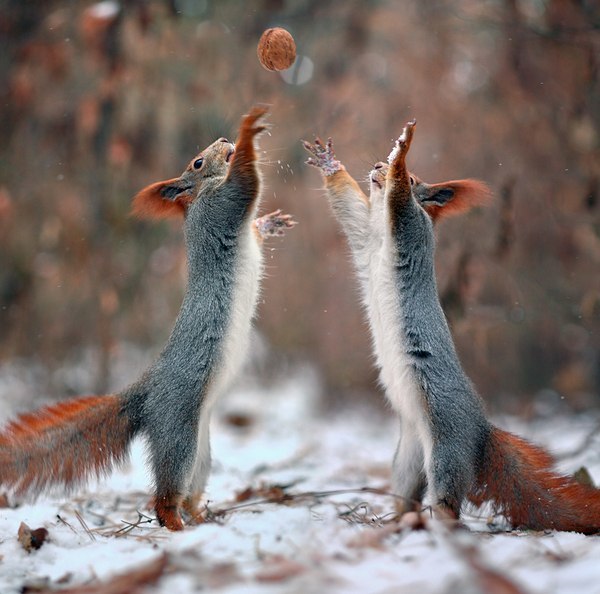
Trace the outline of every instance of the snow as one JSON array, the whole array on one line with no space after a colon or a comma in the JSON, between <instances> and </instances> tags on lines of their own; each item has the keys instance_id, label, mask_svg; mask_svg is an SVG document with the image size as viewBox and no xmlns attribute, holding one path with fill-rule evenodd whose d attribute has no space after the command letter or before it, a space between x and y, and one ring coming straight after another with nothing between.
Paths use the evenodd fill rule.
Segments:
<instances>
[{"instance_id":1,"label":"snow","mask_svg":"<svg viewBox=\"0 0 600 594\"><path fill-rule=\"evenodd\" d=\"M505 532L489 529L484 513L471 509L464 519L470 530L451 531L440 522L429 522L427 531L398 530L387 522L393 512L393 497L360 491L363 486L387 489L397 430L396 418L368 409L350 408L342 412L323 414L318 405L319 387L312 374L302 372L267 388L254 385L236 389L221 405L212 423L213 469L206 492L210 512L235 508L209 522L173 534L147 521L121 534L116 532L145 517L154 517L147 507L151 487L144 467L144 443L134 443L130 462L120 471L73 494L40 498L38 502L0 511L0 593L20 593L26 585L46 585L55 588L98 583L147 565L167 553L168 568L151 590L156 593L214 591L225 594L300 593L388 594L400 592L440 593L489 591L478 567L509 579L526 593L600 593L600 538L568 533ZM548 417L528 424L511 419L500 419L499 424L564 454L576 450L599 422L597 415ZM561 469L572 472L585 463L595 481L600 483L600 457L597 437L583 453L561 459ZM264 496L236 503L235 494L245 489L282 485L285 492L296 496L280 503L264 501ZM38 550L26 552L16 538L21 521L33 528L46 527L50 539ZM247 426L236 426L229 421L233 414L248 420ZM0 385L0 401L7 393Z\"/></svg>"}]
</instances>

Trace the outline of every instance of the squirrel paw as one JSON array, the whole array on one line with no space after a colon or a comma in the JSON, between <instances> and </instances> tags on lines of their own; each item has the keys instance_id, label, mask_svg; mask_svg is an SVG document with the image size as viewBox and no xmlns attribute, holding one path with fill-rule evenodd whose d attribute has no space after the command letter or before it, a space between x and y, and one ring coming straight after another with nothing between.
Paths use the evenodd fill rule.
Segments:
<instances>
[{"instance_id":1,"label":"squirrel paw","mask_svg":"<svg viewBox=\"0 0 600 594\"><path fill-rule=\"evenodd\" d=\"M243 117L240 129L240 136L244 133L248 134L251 136L255 136L268 128L267 126L262 124L256 124L260 119L268 113L268 107L264 106L253 106L249 113Z\"/></svg>"},{"instance_id":2,"label":"squirrel paw","mask_svg":"<svg viewBox=\"0 0 600 594\"><path fill-rule=\"evenodd\" d=\"M200 502L202 498L202 493L187 496L182 503L182 508L185 514L186 524L189 525L196 525L204 523L206 520L205 516L206 508L204 507L200 507Z\"/></svg>"},{"instance_id":3,"label":"squirrel paw","mask_svg":"<svg viewBox=\"0 0 600 594\"><path fill-rule=\"evenodd\" d=\"M306 164L319 168L325 176L329 176L343 169L343 165L336 158L333 150L332 141L332 137L328 138L326 145L317 137L312 145L306 141L302 141L303 146L312 156L307 159Z\"/></svg>"},{"instance_id":4,"label":"squirrel paw","mask_svg":"<svg viewBox=\"0 0 600 594\"><path fill-rule=\"evenodd\" d=\"M178 509L176 508L171 508L161 507L157 505L155 508L156 515L160 525L172 531L180 531L184 529L184 524Z\"/></svg>"},{"instance_id":5,"label":"squirrel paw","mask_svg":"<svg viewBox=\"0 0 600 594\"><path fill-rule=\"evenodd\" d=\"M404 159L410 147L414 133L414 129L416 125L416 119L413 119L406 124L400 136L396 141L394 147L388 157L388 163L391 164L399 157Z\"/></svg>"},{"instance_id":6,"label":"squirrel paw","mask_svg":"<svg viewBox=\"0 0 600 594\"><path fill-rule=\"evenodd\" d=\"M292 228L298 223L292 219L292 215L282 213L281 209L279 209L254 220L254 223L260 235L264 239L271 237L278 236L280 237L284 235L286 229Z\"/></svg>"}]
</instances>

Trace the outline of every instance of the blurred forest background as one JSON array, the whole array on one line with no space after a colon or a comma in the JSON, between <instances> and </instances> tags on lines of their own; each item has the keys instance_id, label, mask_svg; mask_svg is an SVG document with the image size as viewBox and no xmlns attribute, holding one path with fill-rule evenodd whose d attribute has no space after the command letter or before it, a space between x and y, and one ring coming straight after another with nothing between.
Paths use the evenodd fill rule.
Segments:
<instances>
[{"instance_id":1,"label":"blurred forest background","mask_svg":"<svg viewBox=\"0 0 600 594\"><path fill-rule=\"evenodd\" d=\"M496 195L490 207L440 225L437 260L440 291L464 365L491 409L527 413L539 402L565 402L576 410L600 405L600 17L594 0L255 0L138 0L94 2L71 0L1 0L0 21L2 83L0 87L0 365L19 361L49 369L41 390L56 397L83 390L104 392L127 344L157 354L176 316L185 282L185 259L179 222L151 224L129 218L130 199L143 185L178 174L196 152L221 135L233 138L241 115L255 102L271 103L272 135L261 138L265 187L263 213L278 207L294 214L300 225L267 248L267 271L257 326L271 354L262 370L273 373L299 362L315 363L323 379L325 401L334 406L347 399L378 398L369 340L346 247L322 195L319 173L305 166L301 138L333 135L338 156L356 178L362 181L375 161L385 158L406 120L416 116L419 125L409 164L415 173L431 182L460 177L478 177L488 182ZM264 71L256 59L256 45L263 29L282 25L295 36L299 56L295 66L282 74ZM83 361L88 375L81 381L54 373L67 361Z\"/></svg>"}]
</instances>

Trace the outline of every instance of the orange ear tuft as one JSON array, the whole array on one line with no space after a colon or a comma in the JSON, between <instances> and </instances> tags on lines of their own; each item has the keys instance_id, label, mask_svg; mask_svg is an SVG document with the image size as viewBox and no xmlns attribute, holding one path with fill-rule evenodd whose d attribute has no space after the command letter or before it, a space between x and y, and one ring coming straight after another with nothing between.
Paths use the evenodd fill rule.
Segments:
<instances>
[{"instance_id":1,"label":"orange ear tuft","mask_svg":"<svg viewBox=\"0 0 600 594\"><path fill-rule=\"evenodd\" d=\"M163 219L177 217L183 217L186 211L187 197L178 195L174 197L170 197L168 190L174 188L180 180L178 177L168 180L154 183L141 190L134 198L133 201L131 214L139 218L158 219Z\"/></svg>"},{"instance_id":2,"label":"orange ear tuft","mask_svg":"<svg viewBox=\"0 0 600 594\"><path fill-rule=\"evenodd\" d=\"M422 202L422 206L430 216L435 224L439 219L464 213L475 207L483 205L487 203L491 197L491 191L485 183L478 180L467 179L465 180L455 180L434 184L428 187L428 191L429 197ZM436 200L436 195L441 195L445 198L441 200Z\"/></svg>"}]
</instances>

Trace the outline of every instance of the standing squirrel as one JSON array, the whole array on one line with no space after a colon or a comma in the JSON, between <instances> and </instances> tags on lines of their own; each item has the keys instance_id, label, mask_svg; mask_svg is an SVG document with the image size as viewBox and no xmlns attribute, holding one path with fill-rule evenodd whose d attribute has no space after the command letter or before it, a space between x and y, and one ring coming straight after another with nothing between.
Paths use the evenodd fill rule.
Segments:
<instances>
[{"instance_id":1,"label":"standing squirrel","mask_svg":"<svg viewBox=\"0 0 600 594\"><path fill-rule=\"evenodd\" d=\"M198 506L210 468L209 421L213 405L238 371L245 357L262 274L261 240L279 234L296 223L279 211L254 219L259 204L260 186L254 139L265 127L258 122L267 110L256 106L242 121L236 145L221 137L195 157L180 177L152 184L134 197L133 214L153 218L184 216L189 279L187 290L170 338L157 359L136 382L118 394L86 397L63 402L17 418L0 433L0 485L13 488L17 494L37 494L54 484L72 488L92 476L105 474L126 458L131 440L138 435L144 435L147 441L155 488L155 510L160 524L171 530L183 530L182 509L194 520L198 518Z\"/></svg>"},{"instance_id":2,"label":"standing squirrel","mask_svg":"<svg viewBox=\"0 0 600 594\"><path fill-rule=\"evenodd\" d=\"M350 243L369 319L377 361L388 399L400 417L401 435L393 462L392 477L393 490L399 496L398 513L420 508L425 494L442 516L458 519L465 498L478 506L487 501L515 527L563 530L594 533L600 530L600 490L579 484L574 479L555 473L553 457L545 450L491 424L486 418L481 400L462 368L439 300L435 278L433 221L446 215L464 211L484 201L488 193L487 186L475 180L463 180L431 185L421 181L407 170L405 160L413 137L415 121L408 123L385 164L379 162L371 173L370 200L366 198L334 154L331 139L325 145L317 139L314 145L303 142L311 157L306 162L321 169L332 209Z\"/></svg>"}]
</instances>

